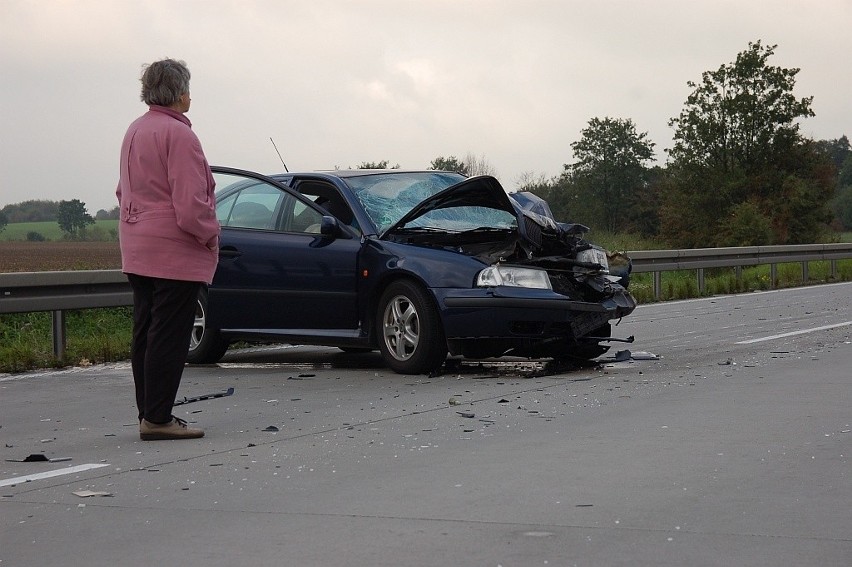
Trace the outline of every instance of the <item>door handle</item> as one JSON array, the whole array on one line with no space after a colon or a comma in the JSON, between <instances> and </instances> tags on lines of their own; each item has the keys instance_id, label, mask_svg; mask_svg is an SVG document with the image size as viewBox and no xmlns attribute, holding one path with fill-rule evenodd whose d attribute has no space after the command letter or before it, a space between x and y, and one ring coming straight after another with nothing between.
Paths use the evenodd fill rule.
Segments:
<instances>
[{"instance_id":1,"label":"door handle","mask_svg":"<svg viewBox=\"0 0 852 567\"><path fill-rule=\"evenodd\" d=\"M243 254L233 246L226 246L220 248L219 253L219 258L225 258L230 259L237 258Z\"/></svg>"}]
</instances>

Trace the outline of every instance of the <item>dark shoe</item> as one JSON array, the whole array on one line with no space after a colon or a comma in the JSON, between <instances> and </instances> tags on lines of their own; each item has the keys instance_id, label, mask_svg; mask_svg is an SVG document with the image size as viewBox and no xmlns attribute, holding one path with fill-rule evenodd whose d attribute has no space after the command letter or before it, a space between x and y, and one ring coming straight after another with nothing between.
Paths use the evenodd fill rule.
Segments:
<instances>
[{"instance_id":1,"label":"dark shoe","mask_svg":"<svg viewBox=\"0 0 852 567\"><path fill-rule=\"evenodd\" d=\"M179 418L172 416L172 421L164 424L156 424L143 419L140 424L140 438L145 441L156 440L172 440L200 438L204 436L204 431L199 428L192 428L188 427L187 422Z\"/></svg>"}]
</instances>

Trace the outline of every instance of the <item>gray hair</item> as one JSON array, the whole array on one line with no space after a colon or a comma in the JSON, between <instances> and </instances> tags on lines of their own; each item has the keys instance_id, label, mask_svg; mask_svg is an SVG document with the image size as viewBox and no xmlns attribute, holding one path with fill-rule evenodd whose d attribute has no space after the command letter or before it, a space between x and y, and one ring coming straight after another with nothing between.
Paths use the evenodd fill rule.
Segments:
<instances>
[{"instance_id":1,"label":"gray hair","mask_svg":"<svg viewBox=\"0 0 852 567\"><path fill-rule=\"evenodd\" d=\"M189 92L190 72L184 61L167 58L144 66L141 81L142 85L141 94L141 100L148 105L170 106L177 102L182 94Z\"/></svg>"}]
</instances>

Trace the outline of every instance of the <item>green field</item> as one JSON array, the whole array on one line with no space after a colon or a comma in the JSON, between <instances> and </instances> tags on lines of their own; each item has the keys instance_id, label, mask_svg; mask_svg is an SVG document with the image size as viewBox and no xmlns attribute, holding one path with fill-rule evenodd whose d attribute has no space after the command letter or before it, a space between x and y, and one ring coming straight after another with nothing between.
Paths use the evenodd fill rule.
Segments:
<instances>
[{"instance_id":1,"label":"green field","mask_svg":"<svg viewBox=\"0 0 852 567\"><path fill-rule=\"evenodd\" d=\"M60 228L58 223L54 221L45 221L43 222L15 223L8 224L0 234L0 240L9 241L18 241L27 240L27 235L31 232L36 232L42 235L44 239L54 241L63 239L63 232ZM118 220L100 220L91 225L86 228L86 233L91 236L93 240L113 240L110 236L112 232L117 230Z\"/></svg>"}]
</instances>

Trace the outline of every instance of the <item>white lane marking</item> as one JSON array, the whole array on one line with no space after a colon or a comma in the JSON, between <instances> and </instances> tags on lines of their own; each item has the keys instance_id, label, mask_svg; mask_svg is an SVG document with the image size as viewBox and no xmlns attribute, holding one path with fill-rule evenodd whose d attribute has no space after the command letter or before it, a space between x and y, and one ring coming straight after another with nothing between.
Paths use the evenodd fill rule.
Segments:
<instances>
[{"instance_id":1,"label":"white lane marking","mask_svg":"<svg viewBox=\"0 0 852 567\"><path fill-rule=\"evenodd\" d=\"M85 471L87 470L110 466L109 464L100 464L91 463L39 473L0 480L0 487L20 484L36 480L38 480Z\"/></svg>"},{"instance_id":2,"label":"white lane marking","mask_svg":"<svg viewBox=\"0 0 852 567\"><path fill-rule=\"evenodd\" d=\"M792 336L804 334L848 326L852 325L852 321L823 326L815 328L801 330L754 339L740 341L734 344L749 344L766 341Z\"/></svg>"}]
</instances>

